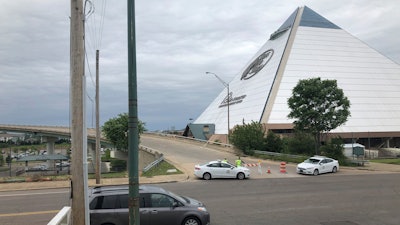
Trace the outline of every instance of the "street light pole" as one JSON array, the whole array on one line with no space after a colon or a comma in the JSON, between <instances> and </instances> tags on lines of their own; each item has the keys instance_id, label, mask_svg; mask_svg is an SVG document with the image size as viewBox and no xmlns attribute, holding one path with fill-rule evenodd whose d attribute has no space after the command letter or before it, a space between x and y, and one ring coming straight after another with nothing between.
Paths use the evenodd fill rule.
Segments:
<instances>
[{"instance_id":1,"label":"street light pole","mask_svg":"<svg viewBox=\"0 0 400 225\"><path fill-rule=\"evenodd\" d=\"M229 83L227 83L221 79L218 75L212 72L206 72L206 74L211 74L215 76L227 89L227 124L228 128L227 139L227 144L229 144L230 125L230 94Z\"/></svg>"}]
</instances>

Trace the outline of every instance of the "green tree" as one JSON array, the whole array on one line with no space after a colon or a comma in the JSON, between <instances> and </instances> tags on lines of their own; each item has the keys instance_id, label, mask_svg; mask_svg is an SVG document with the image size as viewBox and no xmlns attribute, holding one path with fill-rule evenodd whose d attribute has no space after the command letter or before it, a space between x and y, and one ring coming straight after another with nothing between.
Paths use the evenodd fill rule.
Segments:
<instances>
[{"instance_id":1,"label":"green tree","mask_svg":"<svg viewBox=\"0 0 400 225\"><path fill-rule=\"evenodd\" d=\"M268 131L267 136L265 139L265 148L263 148L267 151L274 152L283 152L284 146L283 140L277 135L271 131Z\"/></svg>"},{"instance_id":2,"label":"green tree","mask_svg":"<svg viewBox=\"0 0 400 225\"><path fill-rule=\"evenodd\" d=\"M321 150L322 154L335 159L339 160L340 164L346 164L346 157L345 157L343 152L344 148L343 146L344 142L343 139L339 138L332 138L327 144L323 146L321 146Z\"/></svg>"},{"instance_id":3,"label":"green tree","mask_svg":"<svg viewBox=\"0 0 400 225\"><path fill-rule=\"evenodd\" d=\"M105 136L118 150L127 151L128 147L128 126L129 118L128 113L124 113L120 114L116 117L109 120L105 122L102 128L102 131ZM139 135L146 131L144 122L139 121L138 125Z\"/></svg>"},{"instance_id":4,"label":"green tree","mask_svg":"<svg viewBox=\"0 0 400 225\"><path fill-rule=\"evenodd\" d=\"M321 141L321 135L330 131L345 123L350 115L350 102L344 94L342 89L338 88L336 80L321 80L321 78L310 78L312 79L300 80L292 91L292 95L288 100L288 104L291 111L288 116L290 118L295 119L294 123L295 129L302 130L311 133L314 137L316 154L318 154Z\"/></svg>"},{"instance_id":5,"label":"green tree","mask_svg":"<svg viewBox=\"0 0 400 225\"><path fill-rule=\"evenodd\" d=\"M253 152L253 150L260 150L264 149L264 142L265 142L264 138L265 132L263 127L261 123L252 121L254 122L247 124L243 123L243 125L237 126L234 129L230 135L230 142L245 153L251 155Z\"/></svg>"},{"instance_id":6,"label":"green tree","mask_svg":"<svg viewBox=\"0 0 400 225\"><path fill-rule=\"evenodd\" d=\"M285 138L286 142L287 152L293 154L308 155L306 156L311 155L315 153L313 141L313 137L311 134L299 131L295 131L294 135L289 137Z\"/></svg>"}]
</instances>

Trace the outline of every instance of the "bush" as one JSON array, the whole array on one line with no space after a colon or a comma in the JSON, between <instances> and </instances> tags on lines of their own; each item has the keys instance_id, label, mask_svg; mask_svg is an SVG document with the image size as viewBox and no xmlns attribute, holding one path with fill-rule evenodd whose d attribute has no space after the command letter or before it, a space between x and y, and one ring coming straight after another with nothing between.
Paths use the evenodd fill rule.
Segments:
<instances>
[{"instance_id":1,"label":"bush","mask_svg":"<svg viewBox=\"0 0 400 225\"><path fill-rule=\"evenodd\" d=\"M328 143L320 148L322 156L323 155L332 158L336 159L340 162L338 163L345 165L347 160L343 152L343 146L344 142L343 140L339 138L334 138L336 139L331 139Z\"/></svg>"},{"instance_id":2,"label":"bush","mask_svg":"<svg viewBox=\"0 0 400 225\"><path fill-rule=\"evenodd\" d=\"M283 140L277 135L271 131L269 131L266 138L265 139L265 149L262 150L273 152L277 152L279 153L283 152L284 146Z\"/></svg>"},{"instance_id":3,"label":"bush","mask_svg":"<svg viewBox=\"0 0 400 225\"><path fill-rule=\"evenodd\" d=\"M312 135L302 132L295 132L294 136L286 138L285 142L287 143L287 150L286 148L287 153L305 155L314 155L315 153L315 142L312 136Z\"/></svg>"},{"instance_id":4,"label":"bush","mask_svg":"<svg viewBox=\"0 0 400 225\"><path fill-rule=\"evenodd\" d=\"M230 136L230 142L238 148L242 150L245 154L251 153L251 150L259 150L264 149L264 142L265 144L264 136L265 132L260 122L253 122L249 124L244 124L240 126L236 126L231 135Z\"/></svg>"},{"instance_id":5,"label":"bush","mask_svg":"<svg viewBox=\"0 0 400 225\"><path fill-rule=\"evenodd\" d=\"M253 154L254 156L254 150L253 149L245 148L247 149L243 149L243 153L246 155L252 156Z\"/></svg>"},{"instance_id":6,"label":"bush","mask_svg":"<svg viewBox=\"0 0 400 225\"><path fill-rule=\"evenodd\" d=\"M127 168L127 161L118 159L112 159L110 160L111 170L114 171L125 171Z\"/></svg>"},{"instance_id":7,"label":"bush","mask_svg":"<svg viewBox=\"0 0 400 225\"><path fill-rule=\"evenodd\" d=\"M101 157L101 161L104 162L109 162L111 161L111 157L110 153L111 151L110 149L106 149L105 152L105 154Z\"/></svg>"}]
</instances>

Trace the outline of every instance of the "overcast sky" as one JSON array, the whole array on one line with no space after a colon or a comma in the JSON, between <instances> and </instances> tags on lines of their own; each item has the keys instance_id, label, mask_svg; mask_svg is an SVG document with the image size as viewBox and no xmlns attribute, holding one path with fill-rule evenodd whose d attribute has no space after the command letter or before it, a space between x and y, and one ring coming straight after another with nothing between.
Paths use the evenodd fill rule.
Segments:
<instances>
[{"instance_id":1,"label":"overcast sky","mask_svg":"<svg viewBox=\"0 0 400 225\"><path fill-rule=\"evenodd\" d=\"M400 0L375 1L367 0L226 0L222 1L208 0L136 0L136 25L138 100L139 119L146 123L146 127L150 130L183 129L191 118L196 119L225 87L214 76L204 74L207 70L217 74L228 83L243 68L269 37L290 15L297 7L306 5L329 20L394 61L400 64ZM69 56L70 40L70 0L42 0L38 1L24 0L0 0L0 124L69 126L70 122L69 84L70 80ZM95 86L95 50L100 49L100 109L101 125L106 121L128 111L127 18L126 0L92 0L94 7L94 13L88 16L85 26L87 35L86 92L87 127L93 127L95 123L94 112Z\"/></svg>"}]
</instances>

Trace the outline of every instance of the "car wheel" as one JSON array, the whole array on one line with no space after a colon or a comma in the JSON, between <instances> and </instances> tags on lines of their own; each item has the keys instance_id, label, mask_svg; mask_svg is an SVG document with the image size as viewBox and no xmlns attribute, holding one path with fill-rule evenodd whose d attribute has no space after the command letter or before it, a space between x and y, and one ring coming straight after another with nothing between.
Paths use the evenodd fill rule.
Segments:
<instances>
[{"instance_id":1,"label":"car wheel","mask_svg":"<svg viewBox=\"0 0 400 225\"><path fill-rule=\"evenodd\" d=\"M195 217L187 217L187 219L186 217L182 223L182 225L201 225L200 221Z\"/></svg>"},{"instance_id":2,"label":"car wheel","mask_svg":"<svg viewBox=\"0 0 400 225\"><path fill-rule=\"evenodd\" d=\"M314 177L315 176L319 175L319 173L318 169L315 169L313 173Z\"/></svg>"},{"instance_id":3,"label":"car wheel","mask_svg":"<svg viewBox=\"0 0 400 225\"><path fill-rule=\"evenodd\" d=\"M336 173L337 171L337 167L335 166L334 168L333 166L332 173Z\"/></svg>"},{"instance_id":4,"label":"car wheel","mask_svg":"<svg viewBox=\"0 0 400 225\"><path fill-rule=\"evenodd\" d=\"M204 173L203 175L203 179L206 180L210 180L211 178L211 174L209 173Z\"/></svg>"},{"instance_id":5,"label":"car wheel","mask_svg":"<svg viewBox=\"0 0 400 225\"><path fill-rule=\"evenodd\" d=\"M241 172L237 174L237 179L242 180L245 178L245 174Z\"/></svg>"}]
</instances>

